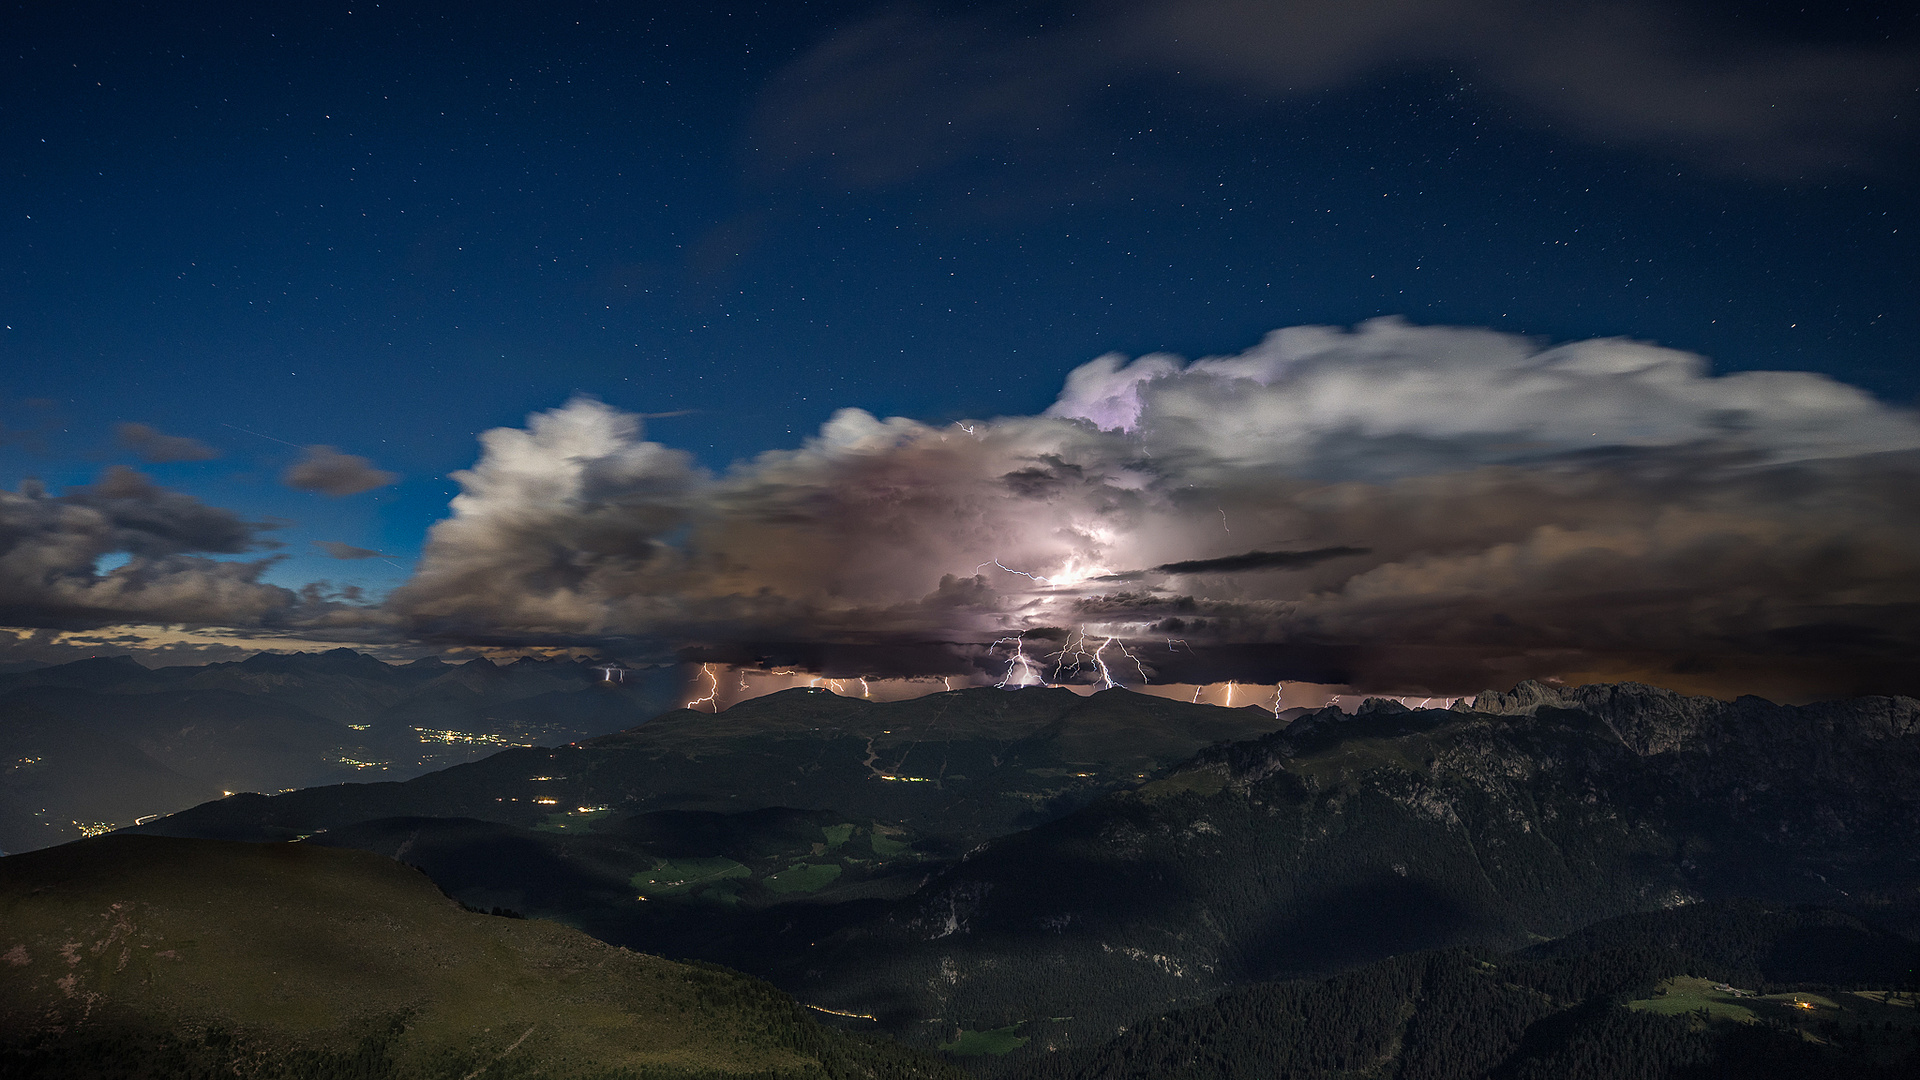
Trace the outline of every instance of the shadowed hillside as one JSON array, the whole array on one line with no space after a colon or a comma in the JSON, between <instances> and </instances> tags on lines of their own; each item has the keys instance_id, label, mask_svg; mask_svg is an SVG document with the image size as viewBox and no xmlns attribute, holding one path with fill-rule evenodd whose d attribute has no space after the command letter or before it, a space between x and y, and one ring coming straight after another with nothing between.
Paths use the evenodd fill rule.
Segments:
<instances>
[{"instance_id":1,"label":"shadowed hillside","mask_svg":"<svg viewBox=\"0 0 1920 1080\"><path fill-rule=\"evenodd\" d=\"M415 1077L621 1075L625 1076L940 1077L946 1069L889 1045L819 1028L790 1000L763 984L721 970L691 967L609 946L556 924L475 914L447 899L419 872L364 852L117 835L0 859L0 1075L188 1077L205 1075Z\"/></svg>"}]
</instances>

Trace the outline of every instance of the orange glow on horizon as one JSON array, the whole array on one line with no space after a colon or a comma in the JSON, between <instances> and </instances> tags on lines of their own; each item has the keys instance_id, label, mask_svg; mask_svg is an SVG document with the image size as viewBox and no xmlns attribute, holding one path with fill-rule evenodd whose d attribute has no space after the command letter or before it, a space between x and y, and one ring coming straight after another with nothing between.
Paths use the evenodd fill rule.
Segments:
<instances>
[{"instance_id":1,"label":"orange glow on horizon","mask_svg":"<svg viewBox=\"0 0 1920 1080\"><path fill-rule=\"evenodd\" d=\"M869 676L829 677L802 670L782 668L767 669L707 663L683 665L683 707L717 714L741 702L795 688L820 689L844 697L881 702L906 700L962 689L998 685L990 675L895 678ZM1209 684L1120 684L1117 688L1176 701L1234 708L1255 708L1277 713L1296 708L1318 709L1332 704L1351 714L1368 696L1390 696L1411 708L1448 708L1458 698L1409 695L1361 695L1342 685L1295 682L1267 684L1232 681ZM1104 689L1098 683L1043 683L1036 674L1029 686L1046 686L1088 696ZM1009 683L1006 689L1020 689L1021 685Z\"/></svg>"}]
</instances>

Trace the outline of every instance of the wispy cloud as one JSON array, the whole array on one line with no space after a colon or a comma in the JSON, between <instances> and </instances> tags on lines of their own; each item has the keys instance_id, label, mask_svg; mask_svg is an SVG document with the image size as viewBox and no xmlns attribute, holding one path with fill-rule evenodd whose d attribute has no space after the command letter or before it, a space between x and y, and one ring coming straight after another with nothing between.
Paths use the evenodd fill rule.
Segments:
<instances>
[{"instance_id":1,"label":"wispy cloud","mask_svg":"<svg viewBox=\"0 0 1920 1080\"><path fill-rule=\"evenodd\" d=\"M116 439L122 446L132 450L144 461L151 463L162 463L210 460L220 456L219 451L194 438L168 435L149 425L135 422L116 424L115 429Z\"/></svg>"},{"instance_id":2,"label":"wispy cloud","mask_svg":"<svg viewBox=\"0 0 1920 1080\"><path fill-rule=\"evenodd\" d=\"M381 552L336 541L316 540L312 544L330 557L342 560L361 560L383 557Z\"/></svg>"},{"instance_id":3,"label":"wispy cloud","mask_svg":"<svg viewBox=\"0 0 1920 1080\"><path fill-rule=\"evenodd\" d=\"M1509 94L1523 116L1594 139L1663 148L1734 170L1776 177L1875 164L1911 138L1920 52L1909 43L1826 43L1765 38L1718 13L1648 3L1583 0L1550 6L1512 0L1134 0L1034 9L1005 6L951 13L896 7L846 26L793 63L765 93L750 139L760 168L822 167L841 183L884 185L957 159L1058 138L1112 89L1147 80L1214 86L1259 95L1278 110L1300 95L1418 69L1465 71Z\"/></svg>"}]
</instances>

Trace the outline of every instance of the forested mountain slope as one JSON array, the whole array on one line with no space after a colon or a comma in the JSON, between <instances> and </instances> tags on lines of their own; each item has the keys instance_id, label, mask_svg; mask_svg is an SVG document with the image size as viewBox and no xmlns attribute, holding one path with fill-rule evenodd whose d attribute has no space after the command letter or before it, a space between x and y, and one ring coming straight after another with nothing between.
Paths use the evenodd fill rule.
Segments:
<instances>
[{"instance_id":1,"label":"forested mountain slope","mask_svg":"<svg viewBox=\"0 0 1920 1080\"><path fill-rule=\"evenodd\" d=\"M1271 736L1204 751L1185 769L1046 825L992 842L903 899L732 919L702 939L697 920L647 911L599 933L638 945L680 935L683 949L755 970L823 1005L881 1016L903 1035L985 1029L1063 1015L1054 1042L1082 1046L1172 1005L1199 1000L1230 984L1340 971L1392 955L1439 947L1514 948L1620 914L1731 896L1879 908L1891 919L1913 909L1920 881L1920 702L1880 698L1797 710L1750 701L1705 708L1676 695L1630 690L1612 693L1613 713L1534 702L1514 712L1408 711L1384 701L1352 718L1326 710ZM1639 730L1679 731L1665 744L1632 741Z\"/></svg>"},{"instance_id":2,"label":"forested mountain slope","mask_svg":"<svg viewBox=\"0 0 1920 1080\"><path fill-rule=\"evenodd\" d=\"M1209 1002L1141 1024L1090 1052L1038 1054L1018 1075L1024 1080L1223 1080L1368 1076L1388 1080L1567 1080L1613 1080L1737 1076L1753 1080L1908 1078L1920 1070L1920 1023L1912 994L1920 946L1833 911L1733 901L1607 920L1578 935L1511 954L1449 950L1401 956L1323 980L1265 983L1228 990Z\"/></svg>"}]
</instances>

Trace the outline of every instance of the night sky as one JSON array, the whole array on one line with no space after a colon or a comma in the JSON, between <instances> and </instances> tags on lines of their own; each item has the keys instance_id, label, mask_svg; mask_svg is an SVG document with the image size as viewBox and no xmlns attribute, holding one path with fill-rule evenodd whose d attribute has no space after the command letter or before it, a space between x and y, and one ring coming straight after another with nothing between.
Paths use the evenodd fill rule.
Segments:
<instances>
[{"instance_id":1,"label":"night sky","mask_svg":"<svg viewBox=\"0 0 1920 1080\"><path fill-rule=\"evenodd\" d=\"M1818 423L1884 435L1817 454L1855 480L1807 479L1804 452L1755 435L1741 474L1693 472L1688 496L1650 481L1616 498L1646 508L1752 489L1752 512L1895 525L1912 517L1920 320L1920 20L1906 4L1522 4L1493 0L1382 0L1366 3L1141 0L1109 4L425 5L15 5L0 36L0 185L0 488L0 622L20 629L6 660L53 660L191 638L165 659L227 659L232 648L365 644L396 656L464 647L568 647L899 675L995 670L1006 649L955 662L900 658L926 645L1034 630L1058 647L1095 600L1011 600L995 544L929 558L869 597L834 573L750 613L748 600L818 568L751 566L743 533L790 512L798 490L845 547L847 472L797 481L754 455L799 449L843 408L952 433L1053 408L1069 372L1103 355L1237 356L1286 326L1399 327L1395 371L1452 371L1420 328L1484 328L1551 345L1622 338L1706 357L1712 372L1814 372L1868 394ZM1848 673L1781 693L1901 688L1920 589L1915 563L1807 538L1792 557L1761 553L1721 597L1839 560L1847 580L1781 590L1632 661L1588 662L1636 635L1497 607L1485 627L1521 625L1560 658L1516 666L1479 651L1452 688L1442 663L1354 659L1470 639L1507 658L1533 644L1395 616L1406 634L1266 617L1303 596L1347 589L1351 574L1275 585L1291 568L1173 584L1085 634L1160 640L1176 600L1260 593L1265 622L1214 612L1213 661L1153 679L1286 679L1439 692L1505 675L1734 672L1788 664ZM1518 421L1475 428L1476 447L1378 465L1409 434L1357 412L1326 428L1367 447L1246 461L1236 480L1153 456L1154 444L1068 451L1012 422L1047 448L1004 451L1014 494L1063 506L1057 485L1107 471L1106 491L1159 491L1158 522L1252 514L1239 534L1124 544L1084 522L1059 527L1113 556L1065 580L1061 560L1009 566L1060 585L1254 551L1387 550L1370 525L1313 516L1313 496L1249 486L1254 475L1376 487L1471 469L1598 476L1676 475L1667 464L1591 465L1601 450L1698 454L1742 419L1647 436L1627 408L1579 447ZM513 518L542 561L465 565L416 566L490 431L579 399L616 443L624 422L689 460L586 470L582 499L625 508L579 528ZM1380 557L1409 568L1568 525L1585 510ZM944 589L999 589L970 619L878 616ZM522 587L597 605L591 616L529 599L481 611L448 591ZM889 434L895 508L939 488ZM1620 607L1653 622L1698 605L1668 592ZM1837 489L1845 507L1793 502L1778 485ZM1057 406L1058 423L1114 431L1104 415ZM1773 611L1760 644L1725 628ZM1815 422L1753 406L1774 432ZM1524 426L1527 452L1485 451ZM866 538L887 551L912 540L898 528ZM1289 647L1309 660L1235 661ZM1500 516L1456 492L1456 513ZM1442 388L1433 410L1468 408Z\"/></svg>"}]
</instances>

